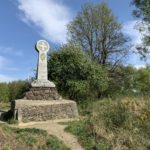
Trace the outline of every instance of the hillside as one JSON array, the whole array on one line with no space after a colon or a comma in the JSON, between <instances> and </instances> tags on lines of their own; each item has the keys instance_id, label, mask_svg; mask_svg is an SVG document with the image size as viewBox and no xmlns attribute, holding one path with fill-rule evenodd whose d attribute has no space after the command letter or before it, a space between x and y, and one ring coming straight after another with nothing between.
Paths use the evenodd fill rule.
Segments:
<instances>
[{"instance_id":1,"label":"hillside","mask_svg":"<svg viewBox=\"0 0 150 150\"><path fill-rule=\"evenodd\" d=\"M149 142L150 136L150 103L149 99L139 98L128 98L128 97L121 100L115 100L107 99L101 100L94 102L88 102L86 107L81 107L81 111L85 118L80 121L71 122L66 129L66 131L70 132L77 136L79 141L83 147L87 150L146 150L150 149L150 140Z\"/></svg>"},{"instance_id":2,"label":"hillside","mask_svg":"<svg viewBox=\"0 0 150 150\"><path fill-rule=\"evenodd\" d=\"M0 125L0 149L3 150L40 150L70 150L65 145L54 136L50 135L48 135L46 131L39 129L32 128L28 129L23 129L8 127L7 125L1 124Z\"/></svg>"}]
</instances>

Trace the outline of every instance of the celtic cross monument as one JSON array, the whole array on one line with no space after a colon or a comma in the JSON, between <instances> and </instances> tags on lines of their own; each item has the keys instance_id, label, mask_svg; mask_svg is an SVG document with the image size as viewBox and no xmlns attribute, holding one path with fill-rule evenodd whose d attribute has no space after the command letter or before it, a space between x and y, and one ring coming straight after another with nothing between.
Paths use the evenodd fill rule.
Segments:
<instances>
[{"instance_id":1,"label":"celtic cross monument","mask_svg":"<svg viewBox=\"0 0 150 150\"><path fill-rule=\"evenodd\" d=\"M33 81L31 85L33 86L31 87L55 87L55 84L54 83L49 81L48 79L47 68L47 53L49 50L49 45L47 41L43 40L39 40L38 42L37 40L36 47L35 45L37 51L39 54L38 58L37 73L37 80Z\"/></svg>"},{"instance_id":2,"label":"celtic cross monument","mask_svg":"<svg viewBox=\"0 0 150 150\"><path fill-rule=\"evenodd\" d=\"M56 87L54 83L48 80L47 65L47 53L49 50L49 45L47 41L43 40L39 40L36 44L36 49L38 53L37 74L37 78L31 84L31 88L25 93L23 98L18 100L12 100L11 103L11 112L13 113L14 119L18 120L19 124L21 122L40 121L60 119L78 118L78 112L76 102L70 100L66 100L61 97L58 93Z\"/></svg>"}]
</instances>

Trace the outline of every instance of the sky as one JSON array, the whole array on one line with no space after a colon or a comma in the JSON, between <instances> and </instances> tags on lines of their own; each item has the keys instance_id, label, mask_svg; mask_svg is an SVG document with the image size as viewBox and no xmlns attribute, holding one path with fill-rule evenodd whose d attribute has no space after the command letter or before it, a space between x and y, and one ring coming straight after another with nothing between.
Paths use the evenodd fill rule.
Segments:
<instances>
[{"instance_id":1,"label":"sky","mask_svg":"<svg viewBox=\"0 0 150 150\"><path fill-rule=\"evenodd\" d=\"M37 64L37 59L38 55L34 48L37 40L44 39L48 41L51 48L67 43L67 24L74 19L83 4L87 2L92 2L98 4L102 2L102 0L1 0L0 3L0 82L6 82L23 79L28 79L34 75ZM131 0L106 0L113 13L123 25L122 31L131 38L131 42L135 44L140 43L141 36L139 32L134 27L137 21L132 15L133 6L130 4ZM129 57L125 64L131 64L138 68L144 65L146 63L141 61L139 55L132 54L132 57Z\"/></svg>"}]
</instances>

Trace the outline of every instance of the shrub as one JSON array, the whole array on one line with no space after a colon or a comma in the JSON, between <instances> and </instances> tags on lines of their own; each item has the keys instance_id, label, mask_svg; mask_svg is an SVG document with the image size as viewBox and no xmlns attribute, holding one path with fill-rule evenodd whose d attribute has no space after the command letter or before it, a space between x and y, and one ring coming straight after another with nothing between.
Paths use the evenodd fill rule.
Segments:
<instances>
[{"instance_id":1,"label":"shrub","mask_svg":"<svg viewBox=\"0 0 150 150\"><path fill-rule=\"evenodd\" d=\"M25 92L29 90L30 86L30 82L27 80L17 80L19 81L15 81L7 83L0 83L0 102L8 102L12 100L23 98Z\"/></svg>"},{"instance_id":2,"label":"shrub","mask_svg":"<svg viewBox=\"0 0 150 150\"><path fill-rule=\"evenodd\" d=\"M135 76L137 70L131 66L126 66L128 67L122 66L118 66L115 70L111 71L109 71L110 81L109 79L109 84L108 88L106 92L106 95L112 96L112 97L120 95L133 94L133 91L135 87L134 88Z\"/></svg>"},{"instance_id":3,"label":"shrub","mask_svg":"<svg viewBox=\"0 0 150 150\"><path fill-rule=\"evenodd\" d=\"M124 100L115 101L108 99L100 100L102 101L91 102L88 107L90 113L84 117L84 119L75 122L71 122L67 128L66 130L76 135L77 136L79 141L86 150L90 150L94 149L98 150L105 149L113 150L114 149L121 150L130 149L134 150L139 149L149 149L150 147L149 139L150 137L150 104L149 100L145 100L134 98L136 99L127 98L122 99Z\"/></svg>"},{"instance_id":4,"label":"shrub","mask_svg":"<svg viewBox=\"0 0 150 150\"><path fill-rule=\"evenodd\" d=\"M62 47L57 51L51 54L49 59L48 64L49 79L53 80L56 84L58 88L58 89L63 95L76 100L86 99L90 97L91 96L93 96L97 98L100 93L107 89L107 85L108 79L107 74L104 68L103 68L98 64L94 62L92 62L84 52L78 47L70 44L71 45L66 45Z\"/></svg>"},{"instance_id":5,"label":"shrub","mask_svg":"<svg viewBox=\"0 0 150 150\"><path fill-rule=\"evenodd\" d=\"M76 81L72 80L68 80L70 81L67 81L67 85L68 89L69 89L67 95L68 93L69 98L78 100L82 100L87 99L91 96L90 91L89 83L85 80L86 81L80 80L82 81L78 80Z\"/></svg>"},{"instance_id":6,"label":"shrub","mask_svg":"<svg viewBox=\"0 0 150 150\"><path fill-rule=\"evenodd\" d=\"M8 84L6 83L0 83L0 102L8 102L9 100L9 91Z\"/></svg>"},{"instance_id":7,"label":"shrub","mask_svg":"<svg viewBox=\"0 0 150 150\"><path fill-rule=\"evenodd\" d=\"M150 95L149 90L150 92L150 66L145 67L147 68L142 68L140 69L136 72L134 82L134 86L137 92L144 95L148 95L148 96Z\"/></svg>"},{"instance_id":8,"label":"shrub","mask_svg":"<svg viewBox=\"0 0 150 150\"><path fill-rule=\"evenodd\" d=\"M77 136L79 141L81 144L85 149L86 150L109 150L110 148L110 146L105 139L101 138L102 139L97 139L97 138L93 132L92 130L92 126L90 125L92 125L89 120L84 120L80 121L77 121L71 122L67 128L65 130L72 133L73 134Z\"/></svg>"},{"instance_id":9,"label":"shrub","mask_svg":"<svg viewBox=\"0 0 150 150\"><path fill-rule=\"evenodd\" d=\"M70 150L70 148L68 148L60 141L54 136L50 136L48 140L47 139L46 144L48 148L48 149L55 150Z\"/></svg>"},{"instance_id":10,"label":"shrub","mask_svg":"<svg viewBox=\"0 0 150 150\"><path fill-rule=\"evenodd\" d=\"M29 90L30 86L30 85L29 81L25 80L24 81L22 80L17 80L19 81L15 81L8 83L9 91L9 100L13 100L23 98L25 92Z\"/></svg>"}]
</instances>

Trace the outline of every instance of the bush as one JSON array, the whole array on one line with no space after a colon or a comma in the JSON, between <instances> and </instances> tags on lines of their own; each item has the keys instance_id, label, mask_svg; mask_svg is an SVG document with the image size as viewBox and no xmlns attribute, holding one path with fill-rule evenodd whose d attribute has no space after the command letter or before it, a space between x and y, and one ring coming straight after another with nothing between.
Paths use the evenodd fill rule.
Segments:
<instances>
[{"instance_id":1,"label":"bush","mask_svg":"<svg viewBox=\"0 0 150 150\"><path fill-rule=\"evenodd\" d=\"M144 95L148 95L148 96L150 95L149 90L150 92L150 66L145 67L147 68L142 68L140 69L136 72L134 82L134 86L138 94L139 93Z\"/></svg>"},{"instance_id":2,"label":"bush","mask_svg":"<svg viewBox=\"0 0 150 150\"><path fill-rule=\"evenodd\" d=\"M15 81L8 83L9 91L9 100L13 100L23 98L24 97L24 93L29 90L30 86L30 85L29 81L25 80L26 81L17 80L19 81Z\"/></svg>"},{"instance_id":3,"label":"bush","mask_svg":"<svg viewBox=\"0 0 150 150\"><path fill-rule=\"evenodd\" d=\"M109 74L110 77L109 84L107 91L106 90L105 95L113 97L116 97L120 95L140 96L149 96L150 86L150 66L148 66L145 68L143 68L137 69L131 66L118 66L114 71L110 71Z\"/></svg>"},{"instance_id":4,"label":"bush","mask_svg":"<svg viewBox=\"0 0 150 150\"><path fill-rule=\"evenodd\" d=\"M19 81L15 81L7 83L0 83L0 102L8 102L12 100L19 99L24 97L24 93L29 90L30 86L30 82L26 80L17 80Z\"/></svg>"},{"instance_id":5,"label":"bush","mask_svg":"<svg viewBox=\"0 0 150 150\"><path fill-rule=\"evenodd\" d=\"M105 149L114 150L114 149L118 150L122 150L129 149L136 150L145 149L145 150L150 148L149 137L150 139L150 102L148 98L148 100L144 100L135 98L129 98L127 97L123 99L118 101L114 101L110 99L106 99L99 101L89 103L89 105L85 108L89 110L90 114L89 112L82 120L70 123L66 130L76 135L77 136L79 141L86 150L98 150Z\"/></svg>"},{"instance_id":6,"label":"bush","mask_svg":"<svg viewBox=\"0 0 150 150\"><path fill-rule=\"evenodd\" d=\"M8 84L6 83L0 83L0 102L8 102L9 100L9 91Z\"/></svg>"},{"instance_id":7,"label":"bush","mask_svg":"<svg viewBox=\"0 0 150 150\"><path fill-rule=\"evenodd\" d=\"M107 89L107 85L108 79L107 74L104 68L103 68L98 64L94 62L91 61L88 57L79 47L72 45L65 45L55 52L50 55L50 59L48 61L48 65L49 79L53 80L56 84L58 88L58 89L63 95L73 99L79 100L84 99L90 98L91 96L97 98L100 93Z\"/></svg>"},{"instance_id":8,"label":"bush","mask_svg":"<svg viewBox=\"0 0 150 150\"><path fill-rule=\"evenodd\" d=\"M54 136L50 136L48 140L47 139L46 144L48 148L48 149L55 150L70 150L70 148L68 148L60 141Z\"/></svg>"},{"instance_id":9,"label":"bush","mask_svg":"<svg viewBox=\"0 0 150 150\"><path fill-rule=\"evenodd\" d=\"M134 88L135 76L137 70L134 67L130 66L124 67L126 66L119 66L114 70L109 72L110 79L109 82L109 86L106 92L105 93L108 97L108 95L113 97L115 96L122 95L126 95L133 94L133 91L135 87Z\"/></svg>"},{"instance_id":10,"label":"bush","mask_svg":"<svg viewBox=\"0 0 150 150\"><path fill-rule=\"evenodd\" d=\"M71 122L67 128L65 130L69 132L70 132L78 137L78 140L85 149L86 150L109 150L110 148L110 146L105 139L101 138L102 139L97 139L97 138L93 132L92 130L92 126L90 125L92 125L89 120L83 120L81 121L77 121Z\"/></svg>"}]
</instances>

